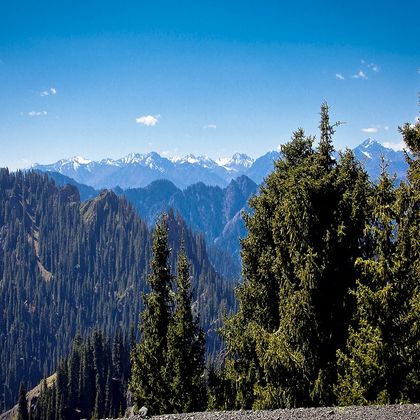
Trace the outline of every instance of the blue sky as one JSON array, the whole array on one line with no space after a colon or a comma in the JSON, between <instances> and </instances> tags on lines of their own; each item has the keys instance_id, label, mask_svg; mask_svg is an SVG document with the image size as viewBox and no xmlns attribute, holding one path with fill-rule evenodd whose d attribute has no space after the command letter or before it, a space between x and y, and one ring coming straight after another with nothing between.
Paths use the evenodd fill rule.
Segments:
<instances>
[{"instance_id":1,"label":"blue sky","mask_svg":"<svg viewBox=\"0 0 420 420\"><path fill-rule=\"evenodd\" d=\"M79 155L92 159L117 158L132 152L156 151L167 155L206 154L214 158L231 155L238 150L256 157L287 141L295 129L301 126L309 133L317 133L319 105L325 99L331 106L331 119L345 121L336 134L336 148L354 147L370 135L382 142L398 144L401 140L397 127L407 121L413 122L418 114L418 93L420 89L420 40L418 23L420 1L294 1L200 1L13 1L0 4L0 166L25 167L35 162L49 163L64 157Z\"/></svg>"}]
</instances>

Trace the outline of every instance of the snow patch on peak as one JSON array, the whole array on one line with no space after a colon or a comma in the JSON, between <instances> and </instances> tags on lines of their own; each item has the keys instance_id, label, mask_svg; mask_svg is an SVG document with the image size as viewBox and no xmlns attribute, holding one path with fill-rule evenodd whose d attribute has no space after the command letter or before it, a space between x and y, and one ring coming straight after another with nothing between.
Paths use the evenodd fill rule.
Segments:
<instances>
[{"instance_id":1,"label":"snow patch on peak","mask_svg":"<svg viewBox=\"0 0 420 420\"><path fill-rule=\"evenodd\" d=\"M232 154L234 155L230 158L221 158L216 161L216 163L229 171L237 171L247 169L251 167L254 163L254 159L247 155L243 153L237 153Z\"/></svg>"},{"instance_id":2,"label":"snow patch on peak","mask_svg":"<svg viewBox=\"0 0 420 420\"><path fill-rule=\"evenodd\" d=\"M182 159L181 158L181 162L193 164L199 163L199 159L194 155L193 154L189 154Z\"/></svg>"},{"instance_id":3,"label":"snow patch on peak","mask_svg":"<svg viewBox=\"0 0 420 420\"><path fill-rule=\"evenodd\" d=\"M70 161L81 165L85 165L90 163L93 161L88 159L87 159L81 156L75 156L71 158Z\"/></svg>"},{"instance_id":4,"label":"snow patch on peak","mask_svg":"<svg viewBox=\"0 0 420 420\"><path fill-rule=\"evenodd\" d=\"M254 159L247 155L243 153L239 153L237 152L232 156L231 163L234 163L238 165L241 165L247 168L251 166L254 162Z\"/></svg>"},{"instance_id":5,"label":"snow patch on peak","mask_svg":"<svg viewBox=\"0 0 420 420\"><path fill-rule=\"evenodd\" d=\"M231 160L231 158L222 157L222 158L217 159L216 162L219 166L224 166L228 164Z\"/></svg>"},{"instance_id":6,"label":"snow patch on peak","mask_svg":"<svg viewBox=\"0 0 420 420\"><path fill-rule=\"evenodd\" d=\"M175 156L173 156L168 158L172 163L176 163L182 160L182 157L181 157L177 155Z\"/></svg>"},{"instance_id":7,"label":"snow patch on peak","mask_svg":"<svg viewBox=\"0 0 420 420\"><path fill-rule=\"evenodd\" d=\"M366 149L371 147L375 145L380 145L380 143L374 139L370 137L366 139L360 146Z\"/></svg>"},{"instance_id":8,"label":"snow patch on peak","mask_svg":"<svg viewBox=\"0 0 420 420\"><path fill-rule=\"evenodd\" d=\"M199 165L208 168L208 167L212 167L216 164L215 163L212 159L205 155L197 156L193 154L189 154L182 158L176 157L177 158L172 158L171 161L175 163L187 163L195 165Z\"/></svg>"},{"instance_id":9,"label":"snow patch on peak","mask_svg":"<svg viewBox=\"0 0 420 420\"><path fill-rule=\"evenodd\" d=\"M139 163L143 160L143 155L133 152L131 153L120 159L118 161L124 164Z\"/></svg>"},{"instance_id":10,"label":"snow patch on peak","mask_svg":"<svg viewBox=\"0 0 420 420\"><path fill-rule=\"evenodd\" d=\"M119 164L119 162L113 159L109 158L104 158L106 159L102 159L99 163L102 165L114 166L118 166Z\"/></svg>"}]
</instances>

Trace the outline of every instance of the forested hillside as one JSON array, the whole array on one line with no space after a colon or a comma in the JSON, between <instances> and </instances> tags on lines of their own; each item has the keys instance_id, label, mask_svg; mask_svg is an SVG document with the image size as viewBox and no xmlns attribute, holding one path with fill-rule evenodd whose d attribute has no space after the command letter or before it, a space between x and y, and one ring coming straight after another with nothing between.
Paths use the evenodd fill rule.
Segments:
<instances>
[{"instance_id":1,"label":"forested hillside","mask_svg":"<svg viewBox=\"0 0 420 420\"><path fill-rule=\"evenodd\" d=\"M183 190L179 189L170 181L163 179L154 181L144 188L132 188L124 190L118 187L113 190L117 195L125 197L133 206L148 226L152 227L161 213L172 209L175 213L179 213L182 218L193 231L203 235L206 241L210 258L216 270L227 278L236 281L240 276L240 239L247 235L241 212L246 209L249 198L257 192L257 185L250 179L244 175L231 181L227 187L208 186L200 182L187 187ZM99 192L88 186L81 184L70 178L57 172L46 172L58 185L63 186L69 184L78 187L82 202L97 196Z\"/></svg>"},{"instance_id":2,"label":"forested hillside","mask_svg":"<svg viewBox=\"0 0 420 420\"><path fill-rule=\"evenodd\" d=\"M58 361L68 353L71 341L78 332L84 337L92 327L97 327L112 337L119 326L126 331L137 326L139 314L142 308L141 295L145 289L151 251L151 235L146 225L127 202L110 191L104 191L94 200L81 203L77 188L70 186L59 188L45 175L37 173L12 173L2 168L0 175L0 357L1 409L15 404L20 381L24 380L29 387L38 383L42 376L51 374L57 366ZM203 325L206 331L215 329L221 311L233 306L232 288L213 268L207 257L205 240L201 237L193 235L181 220L169 215L170 241L175 256L182 236L185 242L186 252L192 263L193 285ZM208 339L208 350L213 352L220 345L211 330Z\"/></svg>"}]
</instances>

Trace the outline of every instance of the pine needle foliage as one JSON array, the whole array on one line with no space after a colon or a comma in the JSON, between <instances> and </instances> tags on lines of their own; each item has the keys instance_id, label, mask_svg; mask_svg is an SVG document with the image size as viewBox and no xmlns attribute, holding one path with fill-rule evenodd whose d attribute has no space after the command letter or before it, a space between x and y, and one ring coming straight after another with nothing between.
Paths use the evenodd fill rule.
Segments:
<instances>
[{"instance_id":1,"label":"pine needle foliage","mask_svg":"<svg viewBox=\"0 0 420 420\"><path fill-rule=\"evenodd\" d=\"M172 320L169 326L168 333L167 379L170 386L170 393L171 411L180 413L186 412L203 411L206 406L206 392L204 378L204 333L199 324L199 318L192 313L192 297L190 267L183 244L178 256L175 299L175 308Z\"/></svg>"},{"instance_id":2,"label":"pine needle foliage","mask_svg":"<svg viewBox=\"0 0 420 420\"><path fill-rule=\"evenodd\" d=\"M321 109L320 142L318 149L313 148L314 136L307 136L301 128L293 134L291 141L282 147L282 159L276 162L274 172L269 175L260 189L260 193L250 201L252 213L244 216L249 235L242 241L243 281L237 292L240 307L238 313L227 320L222 332L227 345L226 378L231 381L235 397L234 407L255 408L293 407L334 404L335 400L332 386L336 378L336 351L345 341L350 314L348 290L355 282L355 261L362 251L362 243L367 198L370 191L367 175L356 162L351 152L346 150L337 164L333 154L332 137L334 126L329 123L328 104L323 104Z\"/></svg>"},{"instance_id":3,"label":"pine needle foliage","mask_svg":"<svg viewBox=\"0 0 420 420\"><path fill-rule=\"evenodd\" d=\"M29 420L28 404L26 396L26 390L25 386L22 382L20 385L19 393L18 408L17 420Z\"/></svg>"}]
</instances>

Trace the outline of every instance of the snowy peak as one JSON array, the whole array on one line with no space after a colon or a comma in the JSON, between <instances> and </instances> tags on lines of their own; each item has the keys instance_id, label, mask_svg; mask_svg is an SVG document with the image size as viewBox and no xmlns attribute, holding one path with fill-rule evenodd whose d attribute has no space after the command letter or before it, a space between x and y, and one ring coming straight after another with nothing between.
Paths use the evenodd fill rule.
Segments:
<instances>
[{"instance_id":1,"label":"snowy peak","mask_svg":"<svg viewBox=\"0 0 420 420\"><path fill-rule=\"evenodd\" d=\"M88 159L86 159L80 156L76 156L70 159L75 163L84 165L87 164L91 163L92 161Z\"/></svg>"},{"instance_id":2,"label":"snowy peak","mask_svg":"<svg viewBox=\"0 0 420 420\"><path fill-rule=\"evenodd\" d=\"M380 143L374 139L370 137L363 142L359 145L359 147L367 149L367 148L374 147L378 145L380 146Z\"/></svg>"},{"instance_id":3,"label":"snowy peak","mask_svg":"<svg viewBox=\"0 0 420 420\"><path fill-rule=\"evenodd\" d=\"M242 172L251 167L254 163L254 159L244 153L240 153L236 152L231 158L221 158L216 161L217 164L231 171Z\"/></svg>"},{"instance_id":4,"label":"snowy peak","mask_svg":"<svg viewBox=\"0 0 420 420\"><path fill-rule=\"evenodd\" d=\"M205 168L211 168L216 166L217 165L215 161L214 161L206 155L196 156L193 154L189 154L182 158L177 157L172 159L172 162L179 164L185 164L198 165Z\"/></svg>"},{"instance_id":5,"label":"snowy peak","mask_svg":"<svg viewBox=\"0 0 420 420\"><path fill-rule=\"evenodd\" d=\"M71 170L76 171L81 167L87 168L92 162L92 161L81 156L76 156L66 159L62 159L53 164L44 166L48 168L47 170L61 172L59 168L67 168L67 170ZM40 165L36 163L31 166L31 168L37 169L41 166L43 167L44 165Z\"/></svg>"},{"instance_id":6,"label":"snowy peak","mask_svg":"<svg viewBox=\"0 0 420 420\"><path fill-rule=\"evenodd\" d=\"M92 161L81 156L74 156L69 158L60 160L54 165L71 165L73 166L86 165L90 164Z\"/></svg>"},{"instance_id":7,"label":"snowy peak","mask_svg":"<svg viewBox=\"0 0 420 420\"><path fill-rule=\"evenodd\" d=\"M135 153L133 152L118 160L119 163L124 164L140 163L142 161L143 157L143 155L138 153Z\"/></svg>"},{"instance_id":8,"label":"snowy peak","mask_svg":"<svg viewBox=\"0 0 420 420\"><path fill-rule=\"evenodd\" d=\"M374 139L369 137L358 146L354 150L355 156L362 160L362 161L368 159L373 159L380 158L382 155L386 157L394 152L392 149L387 148Z\"/></svg>"}]
</instances>

